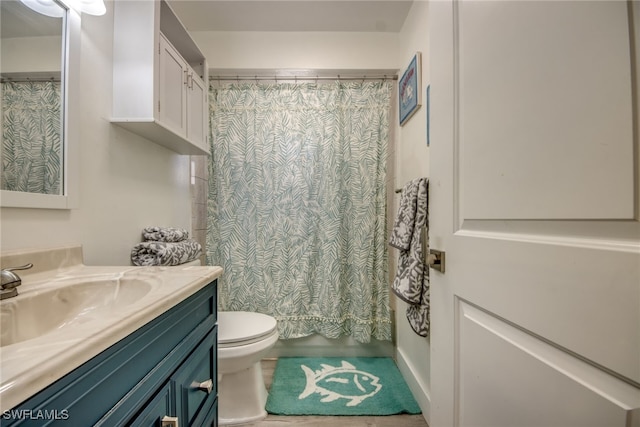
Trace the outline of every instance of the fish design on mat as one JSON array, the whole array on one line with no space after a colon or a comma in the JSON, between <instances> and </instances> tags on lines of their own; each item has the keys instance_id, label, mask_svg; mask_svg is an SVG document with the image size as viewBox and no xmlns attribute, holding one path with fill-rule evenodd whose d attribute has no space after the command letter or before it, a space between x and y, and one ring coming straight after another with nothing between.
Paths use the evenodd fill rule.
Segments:
<instances>
[{"instance_id":1,"label":"fish design on mat","mask_svg":"<svg viewBox=\"0 0 640 427\"><path fill-rule=\"evenodd\" d=\"M343 360L341 366L336 367L325 364L321 364L322 369L315 371L304 365L300 365L306 376L307 383L305 389L299 396L300 401L315 393L325 396L320 401L326 403L335 401L339 399L344 399L348 400L345 406L356 406L369 397L373 396L381 390L382 386L379 382L379 378L367 372L359 370L353 365Z\"/></svg>"}]
</instances>

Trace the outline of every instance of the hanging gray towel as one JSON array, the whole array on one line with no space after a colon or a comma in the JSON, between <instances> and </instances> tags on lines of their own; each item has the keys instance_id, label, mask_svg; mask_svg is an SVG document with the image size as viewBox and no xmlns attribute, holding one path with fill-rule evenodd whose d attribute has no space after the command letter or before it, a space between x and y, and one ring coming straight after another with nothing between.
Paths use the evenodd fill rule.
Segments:
<instances>
[{"instance_id":1,"label":"hanging gray towel","mask_svg":"<svg viewBox=\"0 0 640 427\"><path fill-rule=\"evenodd\" d=\"M402 191L399 209L390 238L389 244L399 249L398 267L392 287L392 291L401 299L409 304L407 311L407 317L410 324L416 333L422 336L429 336L429 267L424 263L425 257L422 246L422 233L427 233L428 228L428 178L419 178L407 183Z\"/></svg>"},{"instance_id":2,"label":"hanging gray towel","mask_svg":"<svg viewBox=\"0 0 640 427\"><path fill-rule=\"evenodd\" d=\"M195 260L200 256L202 249L201 245L197 241L190 239L179 242L172 243L168 242L144 242L136 244L132 250L131 255L132 264L136 266L174 266L186 263Z\"/></svg>"},{"instance_id":3,"label":"hanging gray towel","mask_svg":"<svg viewBox=\"0 0 640 427\"><path fill-rule=\"evenodd\" d=\"M399 208L389 241L389 245L394 247L403 251L409 250L413 235L416 223L416 219L418 195L418 191L422 178L408 182L402 190Z\"/></svg>"}]
</instances>

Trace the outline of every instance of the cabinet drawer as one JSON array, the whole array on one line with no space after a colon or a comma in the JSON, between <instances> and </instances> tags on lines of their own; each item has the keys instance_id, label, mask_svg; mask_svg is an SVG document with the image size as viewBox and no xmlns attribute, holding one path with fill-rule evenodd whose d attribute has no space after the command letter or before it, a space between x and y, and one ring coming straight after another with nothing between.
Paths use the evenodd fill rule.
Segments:
<instances>
[{"instance_id":1,"label":"cabinet drawer","mask_svg":"<svg viewBox=\"0 0 640 427\"><path fill-rule=\"evenodd\" d=\"M217 397L217 369L216 365L217 357L217 325L199 345L172 377L175 384L177 399L177 412L183 426L201 426L207 417ZM210 381L211 387L211 392L198 385Z\"/></svg>"},{"instance_id":2,"label":"cabinet drawer","mask_svg":"<svg viewBox=\"0 0 640 427\"><path fill-rule=\"evenodd\" d=\"M152 400L130 425L132 427L160 427L162 418L165 416L171 416L175 415L175 401L173 388L171 383L167 383Z\"/></svg>"}]
</instances>

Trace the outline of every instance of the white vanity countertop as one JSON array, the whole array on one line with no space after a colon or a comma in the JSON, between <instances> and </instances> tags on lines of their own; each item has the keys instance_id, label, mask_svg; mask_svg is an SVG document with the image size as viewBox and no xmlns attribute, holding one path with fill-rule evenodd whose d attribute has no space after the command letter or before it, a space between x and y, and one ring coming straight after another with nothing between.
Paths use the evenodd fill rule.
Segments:
<instances>
[{"instance_id":1,"label":"white vanity countertop","mask_svg":"<svg viewBox=\"0 0 640 427\"><path fill-rule=\"evenodd\" d=\"M61 326L38 337L0 348L0 412L11 409L35 394L198 291L222 274L222 267L188 266L166 267L98 267L86 266L69 259L69 252L77 259L78 248L63 248L67 253L62 267L47 270L42 268L36 269L30 274L20 274L23 284L18 288L19 296L25 297L83 282L117 281L126 287L127 281L143 281L146 294L131 303L113 304L106 309L85 312L70 324ZM7 257L3 256L2 268L18 265L24 258ZM1 304L11 304L12 299L6 299ZM37 256L27 257L41 261Z\"/></svg>"}]
</instances>

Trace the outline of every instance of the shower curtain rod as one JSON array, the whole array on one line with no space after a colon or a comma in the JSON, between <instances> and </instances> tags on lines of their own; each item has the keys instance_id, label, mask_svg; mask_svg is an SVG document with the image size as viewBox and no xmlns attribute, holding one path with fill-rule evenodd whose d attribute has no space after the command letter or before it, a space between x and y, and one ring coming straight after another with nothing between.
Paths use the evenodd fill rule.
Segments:
<instances>
[{"instance_id":1,"label":"shower curtain rod","mask_svg":"<svg viewBox=\"0 0 640 427\"><path fill-rule=\"evenodd\" d=\"M354 76L352 75L342 76L338 74L334 76L320 76L298 75L279 75L267 76L263 75L247 76L235 75L237 76L209 76L209 80L222 81L262 81L266 80L271 81L329 81L354 81L377 80L398 80L398 75L370 75Z\"/></svg>"},{"instance_id":2,"label":"shower curtain rod","mask_svg":"<svg viewBox=\"0 0 640 427\"><path fill-rule=\"evenodd\" d=\"M35 82L61 82L61 79L57 78L7 78L4 77L0 78L0 83L15 82L13 83Z\"/></svg>"},{"instance_id":3,"label":"shower curtain rod","mask_svg":"<svg viewBox=\"0 0 640 427\"><path fill-rule=\"evenodd\" d=\"M27 82L61 82L62 73L53 71L45 71L43 72L4 72L0 74L0 80L2 83L9 82L14 82L18 83Z\"/></svg>"}]
</instances>

